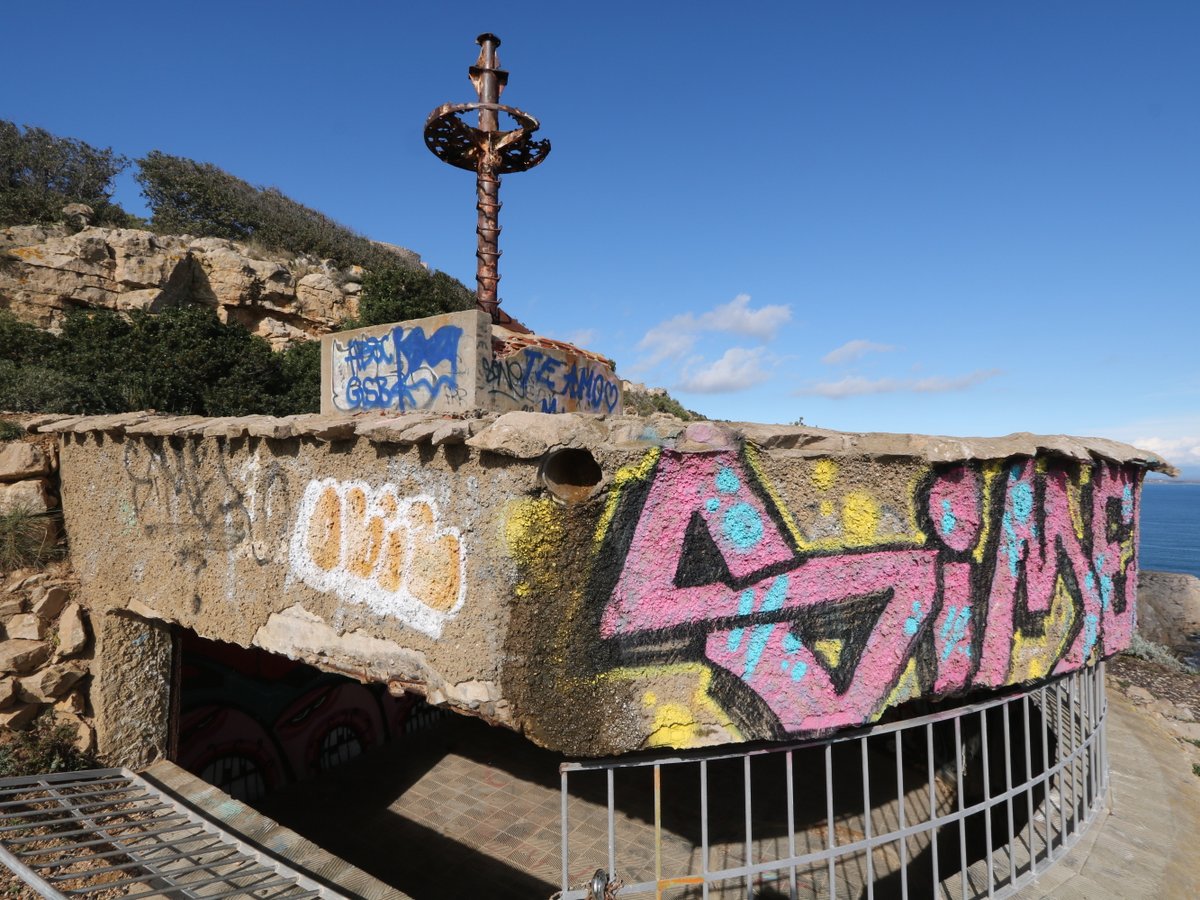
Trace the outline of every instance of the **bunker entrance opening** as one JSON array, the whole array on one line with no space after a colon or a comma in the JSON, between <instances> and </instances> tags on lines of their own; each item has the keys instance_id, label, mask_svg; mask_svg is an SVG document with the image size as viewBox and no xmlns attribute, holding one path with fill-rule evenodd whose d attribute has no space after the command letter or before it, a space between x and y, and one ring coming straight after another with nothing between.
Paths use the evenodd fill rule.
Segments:
<instances>
[{"instance_id":1,"label":"bunker entrance opening","mask_svg":"<svg viewBox=\"0 0 1200 900\"><path fill-rule=\"evenodd\" d=\"M394 698L383 685L368 685L270 653L206 639L181 628L178 641L178 689L175 762L239 800L255 804L289 783L308 781L366 753L403 740L405 735L441 713L431 710L413 693Z\"/></svg>"},{"instance_id":2,"label":"bunker entrance opening","mask_svg":"<svg viewBox=\"0 0 1200 900\"><path fill-rule=\"evenodd\" d=\"M986 696L973 705L916 710L888 725L815 742L575 761L535 746L514 732L429 708L414 696L393 699L386 691L276 657L184 635L181 645L178 762L287 827L414 899L444 896L449 872L460 896L587 898L590 880L602 869L613 897L731 898L940 896L961 898L1010 895L1069 847L1099 809L1105 789L1102 675L1092 669L1027 693Z\"/></svg>"}]
</instances>

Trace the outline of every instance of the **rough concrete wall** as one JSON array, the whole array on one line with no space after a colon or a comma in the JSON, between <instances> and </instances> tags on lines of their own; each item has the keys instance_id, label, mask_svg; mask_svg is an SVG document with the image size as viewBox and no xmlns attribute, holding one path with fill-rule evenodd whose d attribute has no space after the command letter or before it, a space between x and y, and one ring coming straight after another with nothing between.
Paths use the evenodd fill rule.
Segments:
<instances>
[{"instance_id":1,"label":"rough concrete wall","mask_svg":"<svg viewBox=\"0 0 1200 900\"><path fill-rule=\"evenodd\" d=\"M67 420L47 426L62 433L63 505L75 566L90 602L188 626L204 636L262 648L375 680L387 680L525 732L543 744L576 755L778 738L870 722L901 702L1029 681L1078 667L1126 646L1134 620L1137 515L1141 472L1162 460L1110 442L1024 436L980 441L683 423L676 420L511 414L467 420L425 416L274 420L120 419Z\"/></svg>"},{"instance_id":2,"label":"rough concrete wall","mask_svg":"<svg viewBox=\"0 0 1200 900\"><path fill-rule=\"evenodd\" d=\"M464 413L474 410L507 411L621 413L621 383L607 362L567 344L495 328L486 314L474 310L328 335L322 339L322 413L326 415L375 411Z\"/></svg>"},{"instance_id":3,"label":"rough concrete wall","mask_svg":"<svg viewBox=\"0 0 1200 900\"><path fill-rule=\"evenodd\" d=\"M172 666L172 641L170 630L163 622L146 620L123 613L92 615L96 629L96 660L91 691L95 720L97 749L103 758L113 763L134 768L141 768L168 755L170 693Z\"/></svg>"},{"instance_id":4,"label":"rough concrete wall","mask_svg":"<svg viewBox=\"0 0 1200 900\"><path fill-rule=\"evenodd\" d=\"M363 412L370 410L464 412L479 407L480 358L491 360L491 320L485 313L471 311L424 318L410 322L369 327L322 338L322 386L321 409L323 414Z\"/></svg>"},{"instance_id":5,"label":"rough concrete wall","mask_svg":"<svg viewBox=\"0 0 1200 900\"><path fill-rule=\"evenodd\" d=\"M1136 467L1016 457L984 463L931 464L908 460L782 459L745 447L700 454L655 449L621 472L598 518L560 511L544 501L528 500L511 541L528 591L510 626L510 659L533 631L534 667L505 685L546 736L577 735L600 722L610 751L633 743L675 747L806 734L868 723L903 701L1023 683L1078 668L1128 646L1135 616L1136 534L1140 473ZM574 547L584 578L560 578L562 547ZM523 611L544 609L554 599L566 612L553 620Z\"/></svg>"}]
</instances>

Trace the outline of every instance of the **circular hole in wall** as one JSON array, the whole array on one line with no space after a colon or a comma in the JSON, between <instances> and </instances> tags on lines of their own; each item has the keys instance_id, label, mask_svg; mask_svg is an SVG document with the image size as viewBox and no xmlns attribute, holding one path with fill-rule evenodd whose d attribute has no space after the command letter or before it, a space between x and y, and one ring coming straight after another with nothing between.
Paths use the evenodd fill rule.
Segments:
<instances>
[{"instance_id":1,"label":"circular hole in wall","mask_svg":"<svg viewBox=\"0 0 1200 900\"><path fill-rule=\"evenodd\" d=\"M542 482L554 497L565 503L579 503L585 501L595 494L603 476L602 469L588 450L568 448L552 451L544 458L540 473Z\"/></svg>"}]
</instances>

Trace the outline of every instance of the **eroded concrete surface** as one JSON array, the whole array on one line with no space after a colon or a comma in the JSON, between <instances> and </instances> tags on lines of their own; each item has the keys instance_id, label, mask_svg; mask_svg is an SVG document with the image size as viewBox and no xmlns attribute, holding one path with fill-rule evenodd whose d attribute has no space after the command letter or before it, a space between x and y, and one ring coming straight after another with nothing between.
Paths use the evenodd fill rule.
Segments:
<instances>
[{"instance_id":1,"label":"eroded concrete surface","mask_svg":"<svg viewBox=\"0 0 1200 900\"><path fill-rule=\"evenodd\" d=\"M40 428L61 435L62 500L72 560L90 607L188 626L203 636L267 650L403 688L520 731L544 746L577 756L772 739L867 723L903 701L1017 683L1078 667L1127 645L1135 619L1137 517L1142 473L1167 466L1154 455L1105 440L1019 435L994 440L847 434L792 427L684 423L671 419L515 412L473 419L428 415L215 419L154 417L46 418Z\"/></svg>"}]
</instances>

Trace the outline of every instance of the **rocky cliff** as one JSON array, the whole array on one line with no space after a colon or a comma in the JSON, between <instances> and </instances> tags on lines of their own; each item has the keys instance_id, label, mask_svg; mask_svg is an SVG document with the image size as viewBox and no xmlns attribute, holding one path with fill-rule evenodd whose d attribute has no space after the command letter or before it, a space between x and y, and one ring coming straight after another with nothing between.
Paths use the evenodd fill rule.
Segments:
<instances>
[{"instance_id":1,"label":"rocky cliff","mask_svg":"<svg viewBox=\"0 0 1200 900\"><path fill-rule=\"evenodd\" d=\"M77 232L65 225L0 228L0 309L10 309L20 320L55 330L68 310L78 307L154 311L171 306L196 303L214 306L223 321L237 321L277 346L329 332L341 321L356 314L362 274L360 266L339 269L326 260L265 253L227 239L161 235L145 230L86 227ZM399 261L419 266L419 256L396 248Z\"/></svg>"}]
</instances>

